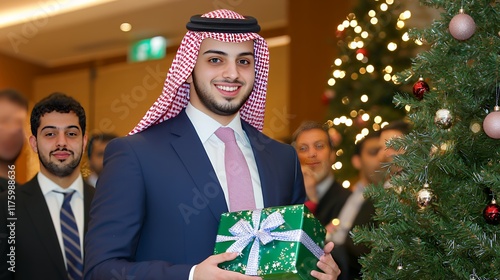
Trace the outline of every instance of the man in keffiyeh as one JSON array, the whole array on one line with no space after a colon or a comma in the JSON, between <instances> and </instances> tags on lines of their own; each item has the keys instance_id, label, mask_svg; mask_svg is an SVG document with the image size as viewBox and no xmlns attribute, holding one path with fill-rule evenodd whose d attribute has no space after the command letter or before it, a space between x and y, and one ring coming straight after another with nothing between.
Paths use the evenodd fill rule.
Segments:
<instances>
[{"instance_id":1,"label":"man in keffiyeh","mask_svg":"<svg viewBox=\"0 0 500 280\"><path fill-rule=\"evenodd\" d=\"M193 16L187 26L188 31L181 43L167 75L162 94L135 128L125 137L113 140L107 145L104 167L98 182L90 216L91 220L86 238L85 279L254 279L254 277L220 269L216 264L236 258L237 253L213 254L220 214L240 208L251 209L303 203L305 198L303 178L297 156L292 147L273 140L262 134L269 63L269 52L265 40L257 34L260 29L256 19L242 16L229 10L217 10L200 16ZM234 202L233 195L239 191L228 187L232 170L225 165L225 144L217 132L229 128L248 166L247 171L249 196L243 196L244 201ZM340 271L330 255L334 243L328 243L324 249L326 254L318 261L318 270L311 273L317 279L336 279ZM241 169L240 164L233 169Z\"/></svg>"}]
</instances>

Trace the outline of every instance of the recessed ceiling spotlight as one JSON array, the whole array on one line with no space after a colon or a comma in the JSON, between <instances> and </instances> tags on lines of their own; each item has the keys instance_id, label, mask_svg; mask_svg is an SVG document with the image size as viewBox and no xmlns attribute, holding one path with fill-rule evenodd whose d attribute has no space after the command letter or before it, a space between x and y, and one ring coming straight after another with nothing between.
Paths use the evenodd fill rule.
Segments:
<instances>
[{"instance_id":1,"label":"recessed ceiling spotlight","mask_svg":"<svg viewBox=\"0 0 500 280\"><path fill-rule=\"evenodd\" d=\"M132 29L132 25L129 23L124 22L124 24L123 22L120 26L120 30L124 32L128 32Z\"/></svg>"}]
</instances>

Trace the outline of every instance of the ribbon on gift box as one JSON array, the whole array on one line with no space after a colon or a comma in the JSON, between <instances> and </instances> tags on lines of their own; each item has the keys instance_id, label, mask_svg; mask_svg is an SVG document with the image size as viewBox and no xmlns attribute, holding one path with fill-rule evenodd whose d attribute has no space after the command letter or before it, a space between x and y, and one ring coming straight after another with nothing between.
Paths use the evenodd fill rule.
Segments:
<instances>
[{"instance_id":1,"label":"ribbon on gift box","mask_svg":"<svg viewBox=\"0 0 500 280\"><path fill-rule=\"evenodd\" d=\"M241 219L228 230L233 236L217 235L216 242L235 241L225 252L236 252L241 253L246 246L253 240L249 255L245 275L257 275L259 258L260 243L265 245L274 240L280 241L299 242L305 246L318 260L324 253L323 249L318 246L308 235L307 233L300 229L280 232L274 232L274 230L286 222L280 212L274 212L260 222L261 210L260 209L252 211L252 219L253 227L248 221Z\"/></svg>"}]
</instances>

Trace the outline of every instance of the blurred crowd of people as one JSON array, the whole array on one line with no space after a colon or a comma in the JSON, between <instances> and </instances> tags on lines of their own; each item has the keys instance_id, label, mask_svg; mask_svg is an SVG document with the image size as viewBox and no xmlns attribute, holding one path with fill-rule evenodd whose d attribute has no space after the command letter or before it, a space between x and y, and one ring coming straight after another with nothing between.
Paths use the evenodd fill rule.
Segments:
<instances>
[{"instance_id":1,"label":"blurred crowd of people","mask_svg":"<svg viewBox=\"0 0 500 280\"><path fill-rule=\"evenodd\" d=\"M401 137L409 132L409 124L401 119L386 125L379 131L371 132L355 144L355 150L351 160L352 164L358 171L357 181L348 189L344 188L335 179L332 167L336 159L336 148L341 140L341 136L335 129L314 121L304 121L295 131L291 140L298 154L302 169L308 199L305 203L327 229L327 240L334 242L335 247L332 253L342 272L338 279L359 279L362 275L359 261L360 257L368 253L370 249L362 244L354 244L351 233L355 226L376 226L373 216L375 215L375 207L372 201L365 198L364 193L365 188L370 185L382 187L390 187L390 177L400 172L399 168L391 164L395 155L402 153L386 146L388 140L395 137Z\"/></svg>"}]
</instances>

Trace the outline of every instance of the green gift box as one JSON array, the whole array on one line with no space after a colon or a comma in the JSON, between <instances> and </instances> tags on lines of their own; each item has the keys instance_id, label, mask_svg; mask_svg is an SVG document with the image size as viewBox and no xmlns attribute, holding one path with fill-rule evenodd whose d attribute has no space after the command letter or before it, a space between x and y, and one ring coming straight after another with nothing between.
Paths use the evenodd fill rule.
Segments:
<instances>
[{"instance_id":1,"label":"green gift box","mask_svg":"<svg viewBox=\"0 0 500 280\"><path fill-rule=\"evenodd\" d=\"M218 265L225 270L234 271L249 275L257 275L265 279L315 279L309 275L312 270L321 270L316 265L320 256L324 254L323 250L326 230L307 208L303 204L287 206L266 208L250 211L244 211L224 213L221 216L214 253L217 254L225 252L237 252L241 254L235 259Z\"/></svg>"}]
</instances>

